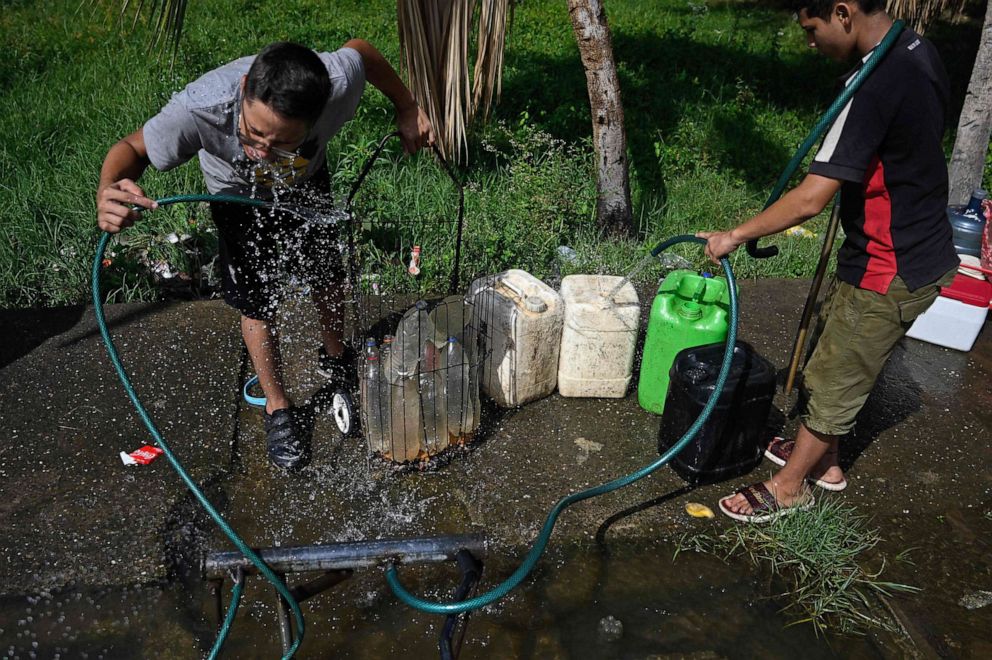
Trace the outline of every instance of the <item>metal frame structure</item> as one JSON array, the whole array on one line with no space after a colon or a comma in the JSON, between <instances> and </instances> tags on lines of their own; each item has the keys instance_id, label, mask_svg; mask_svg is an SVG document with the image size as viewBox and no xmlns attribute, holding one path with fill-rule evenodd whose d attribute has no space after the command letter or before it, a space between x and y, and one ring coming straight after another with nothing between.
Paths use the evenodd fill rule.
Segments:
<instances>
[{"instance_id":1,"label":"metal frame structure","mask_svg":"<svg viewBox=\"0 0 992 660\"><path fill-rule=\"evenodd\" d=\"M457 562L462 574L461 582L454 593L454 600L461 601L468 597L480 579L487 550L485 538L479 535L450 535L433 537L347 542L318 545L256 549L257 555L285 582L288 574L321 572L319 576L290 588L290 593L298 603L330 589L348 579L358 569L400 564L407 565ZM229 576L234 584L244 583L247 578L258 573L258 569L240 551L209 552L200 568L203 578L211 583L218 625L223 619L223 586ZM467 624L467 615L449 615L443 625L439 642L441 658L456 659L460 644L453 650L452 641L461 623L461 637ZM276 609L283 651L287 653L294 641L289 608L285 599L277 593Z\"/></svg>"}]
</instances>

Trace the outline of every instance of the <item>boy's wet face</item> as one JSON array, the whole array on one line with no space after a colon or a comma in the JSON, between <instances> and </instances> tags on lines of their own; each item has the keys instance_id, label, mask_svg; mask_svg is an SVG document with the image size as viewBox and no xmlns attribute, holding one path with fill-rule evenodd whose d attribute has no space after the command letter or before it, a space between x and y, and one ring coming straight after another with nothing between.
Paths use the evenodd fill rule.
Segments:
<instances>
[{"instance_id":1,"label":"boy's wet face","mask_svg":"<svg viewBox=\"0 0 992 660\"><path fill-rule=\"evenodd\" d=\"M309 127L304 120L284 117L260 101L245 98L242 103L238 125L238 136L246 155L252 160L264 160L272 162L284 158L291 157L304 141L309 133Z\"/></svg>"},{"instance_id":2,"label":"boy's wet face","mask_svg":"<svg viewBox=\"0 0 992 660\"><path fill-rule=\"evenodd\" d=\"M834 6L827 20L809 16L805 9L800 10L798 17L799 24L806 34L807 44L810 48L814 48L824 55L836 61L845 61L850 58L855 46L855 42L849 30L850 24L848 8L845 4L839 3Z\"/></svg>"}]
</instances>

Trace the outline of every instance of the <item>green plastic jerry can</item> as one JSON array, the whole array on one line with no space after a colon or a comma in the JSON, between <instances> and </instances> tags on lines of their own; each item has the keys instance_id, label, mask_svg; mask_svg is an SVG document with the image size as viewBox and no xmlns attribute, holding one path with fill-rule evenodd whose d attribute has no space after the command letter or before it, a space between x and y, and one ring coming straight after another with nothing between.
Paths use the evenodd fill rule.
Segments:
<instances>
[{"instance_id":1,"label":"green plastic jerry can","mask_svg":"<svg viewBox=\"0 0 992 660\"><path fill-rule=\"evenodd\" d=\"M638 399L641 406L652 413L662 414L669 386L669 373L677 354L687 348L725 341L728 330L729 294L727 280L722 277L702 276L691 270L678 270L670 272L660 286L651 308L638 383Z\"/></svg>"}]
</instances>

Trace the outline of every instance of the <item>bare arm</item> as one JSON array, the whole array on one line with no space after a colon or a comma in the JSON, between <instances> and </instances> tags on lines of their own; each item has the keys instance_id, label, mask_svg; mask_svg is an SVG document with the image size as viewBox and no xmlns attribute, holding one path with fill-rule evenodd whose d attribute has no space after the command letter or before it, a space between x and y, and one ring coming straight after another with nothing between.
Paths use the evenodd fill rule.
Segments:
<instances>
[{"instance_id":1,"label":"bare arm","mask_svg":"<svg viewBox=\"0 0 992 660\"><path fill-rule=\"evenodd\" d=\"M97 220L99 228L113 234L133 224L139 217L138 212L130 210L130 206L136 205L151 209L157 206L135 182L143 174L149 163L141 128L114 144L108 152L102 167L97 192Z\"/></svg>"},{"instance_id":2,"label":"bare arm","mask_svg":"<svg viewBox=\"0 0 992 660\"><path fill-rule=\"evenodd\" d=\"M729 231L721 232L698 232L696 236L707 239L706 254L715 264L722 257L732 252L745 242L773 234L799 224L820 213L840 189L842 182L838 180L813 174L808 174L801 182L768 208Z\"/></svg>"},{"instance_id":3,"label":"bare arm","mask_svg":"<svg viewBox=\"0 0 992 660\"><path fill-rule=\"evenodd\" d=\"M365 69L367 81L383 92L396 108L397 124L405 151L412 154L422 147L434 143L434 134L429 120L395 70L376 48L363 39L352 39L345 43L344 47L354 49L361 55Z\"/></svg>"}]
</instances>

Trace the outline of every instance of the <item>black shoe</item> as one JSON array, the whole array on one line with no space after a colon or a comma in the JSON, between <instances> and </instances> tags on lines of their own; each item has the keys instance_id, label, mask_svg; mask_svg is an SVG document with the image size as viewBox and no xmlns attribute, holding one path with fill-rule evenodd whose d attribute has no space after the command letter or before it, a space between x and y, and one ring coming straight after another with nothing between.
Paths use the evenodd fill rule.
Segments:
<instances>
[{"instance_id":1,"label":"black shoe","mask_svg":"<svg viewBox=\"0 0 992 660\"><path fill-rule=\"evenodd\" d=\"M304 467L309 460L310 452L310 438L312 430L305 417L298 409L284 408L274 411L271 415L263 411L264 426L266 434L266 444L267 452L270 462L277 467L287 470L295 470Z\"/></svg>"},{"instance_id":2,"label":"black shoe","mask_svg":"<svg viewBox=\"0 0 992 660\"><path fill-rule=\"evenodd\" d=\"M320 347L318 353L318 373L334 383L344 386L353 385L357 380L357 367L355 351L349 346L345 346L343 352L337 356L328 356L324 347Z\"/></svg>"}]
</instances>

